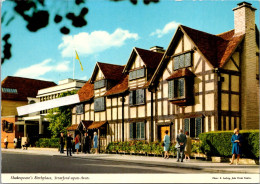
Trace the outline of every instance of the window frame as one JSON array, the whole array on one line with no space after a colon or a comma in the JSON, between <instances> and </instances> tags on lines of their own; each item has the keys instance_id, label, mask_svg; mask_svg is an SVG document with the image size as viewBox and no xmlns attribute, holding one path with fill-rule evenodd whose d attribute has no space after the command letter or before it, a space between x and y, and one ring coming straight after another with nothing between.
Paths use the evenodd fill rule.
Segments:
<instances>
[{"instance_id":1,"label":"window frame","mask_svg":"<svg viewBox=\"0 0 260 184\"><path fill-rule=\"evenodd\" d=\"M140 89L138 89L130 91L129 96L129 105L131 106L144 105L146 102L146 90L142 88ZM143 91L143 102L140 102L140 98L138 101L138 99L140 95L140 93L139 95L140 91Z\"/></svg>"},{"instance_id":2,"label":"window frame","mask_svg":"<svg viewBox=\"0 0 260 184\"><path fill-rule=\"evenodd\" d=\"M146 125L145 121L140 121L138 122L133 122L129 124L129 139L132 140L145 140L146 138ZM139 134L138 136L138 132L139 130ZM142 136L143 134L143 138Z\"/></svg>"},{"instance_id":3,"label":"window frame","mask_svg":"<svg viewBox=\"0 0 260 184\"><path fill-rule=\"evenodd\" d=\"M174 56L173 57L173 69L174 71L179 69L191 67L193 62L192 63L193 59L193 51L188 51L186 52L185 52L178 54ZM187 63L185 59L187 54L189 54L189 63L187 66L186 63ZM180 67L181 59L180 61L181 57L184 57L183 61L183 65L184 66ZM177 65L179 66L176 66Z\"/></svg>"},{"instance_id":4,"label":"window frame","mask_svg":"<svg viewBox=\"0 0 260 184\"><path fill-rule=\"evenodd\" d=\"M107 110L106 109L106 100L104 96L103 97L99 97L94 99L94 112L99 112ZM103 109L102 107L98 109L97 110L97 106L96 105L99 99L103 99L103 104L102 102L103 105Z\"/></svg>"},{"instance_id":5,"label":"window frame","mask_svg":"<svg viewBox=\"0 0 260 184\"><path fill-rule=\"evenodd\" d=\"M130 81L146 77L146 68L144 67L142 68L140 68L129 71L129 81ZM140 71L143 70L142 74L140 75L138 75L138 71Z\"/></svg>"},{"instance_id":6,"label":"window frame","mask_svg":"<svg viewBox=\"0 0 260 184\"><path fill-rule=\"evenodd\" d=\"M186 83L186 77L183 77L174 79L168 81L168 99L171 100L185 99L186 97L186 92L187 88ZM183 93L182 91L183 95L181 96L179 96L180 91L178 90L180 90L179 83L180 80L183 80Z\"/></svg>"}]
</instances>

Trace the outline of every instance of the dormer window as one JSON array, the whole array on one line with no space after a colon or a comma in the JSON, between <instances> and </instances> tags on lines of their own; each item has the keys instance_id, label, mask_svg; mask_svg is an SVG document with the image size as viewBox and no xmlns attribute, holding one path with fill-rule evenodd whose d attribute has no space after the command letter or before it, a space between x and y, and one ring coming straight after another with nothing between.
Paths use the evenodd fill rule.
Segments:
<instances>
[{"instance_id":1,"label":"dormer window","mask_svg":"<svg viewBox=\"0 0 260 184\"><path fill-rule=\"evenodd\" d=\"M94 89L99 89L105 87L106 87L106 83L107 83L105 79L97 81L94 82Z\"/></svg>"},{"instance_id":2,"label":"dormer window","mask_svg":"<svg viewBox=\"0 0 260 184\"><path fill-rule=\"evenodd\" d=\"M17 89L11 88L2 88L2 92L6 93L10 93L17 94Z\"/></svg>"},{"instance_id":3,"label":"dormer window","mask_svg":"<svg viewBox=\"0 0 260 184\"><path fill-rule=\"evenodd\" d=\"M145 77L145 68L140 68L142 69L134 70L129 72L129 80L135 80L136 79Z\"/></svg>"},{"instance_id":4,"label":"dormer window","mask_svg":"<svg viewBox=\"0 0 260 184\"><path fill-rule=\"evenodd\" d=\"M192 52L188 52L178 55L174 56L173 58L174 66L174 70L177 70L183 68L190 67L192 64Z\"/></svg>"}]
</instances>

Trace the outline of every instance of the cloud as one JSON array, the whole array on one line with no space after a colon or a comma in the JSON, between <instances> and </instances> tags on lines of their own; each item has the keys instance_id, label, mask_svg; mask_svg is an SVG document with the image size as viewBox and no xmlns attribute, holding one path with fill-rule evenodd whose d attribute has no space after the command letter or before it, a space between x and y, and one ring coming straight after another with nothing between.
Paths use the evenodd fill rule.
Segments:
<instances>
[{"instance_id":1,"label":"cloud","mask_svg":"<svg viewBox=\"0 0 260 184\"><path fill-rule=\"evenodd\" d=\"M76 49L79 55L86 55L95 54L99 52L101 52L108 49L112 47L119 47L123 45L124 45L125 41L129 39L133 39L135 40L139 39L139 37L137 33L131 33L127 30L124 30L120 28L118 28L112 33L111 34L106 31L94 31L90 33L84 32L82 32L76 35L67 35L62 37L62 42L58 47L61 51L63 57L73 57L75 56L75 52L74 50Z\"/></svg>"},{"instance_id":2,"label":"cloud","mask_svg":"<svg viewBox=\"0 0 260 184\"><path fill-rule=\"evenodd\" d=\"M157 29L153 32L149 35L151 36L158 36L156 37L160 38L165 35L171 32L177 28L180 23L173 21L168 23L163 27L165 28L161 29Z\"/></svg>"},{"instance_id":3,"label":"cloud","mask_svg":"<svg viewBox=\"0 0 260 184\"><path fill-rule=\"evenodd\" d=\"M46 73L53 72L66 72L70 70L69 63L70 65L70 61L65 61L57 63L56 63L51 59L49 58L37 64L32 65L28 67L19 69L18 70L14 75L15 76L25 77L37 79L42 79L47 80L43 77Z\"/></svg>"}]
</instances>

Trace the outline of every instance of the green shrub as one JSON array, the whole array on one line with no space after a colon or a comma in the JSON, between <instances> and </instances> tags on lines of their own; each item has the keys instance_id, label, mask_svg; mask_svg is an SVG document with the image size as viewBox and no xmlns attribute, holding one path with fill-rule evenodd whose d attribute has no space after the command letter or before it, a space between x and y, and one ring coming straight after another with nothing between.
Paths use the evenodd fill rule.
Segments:
<instances>
[{"instance_id":1,"label":"green shrub","mask_svg":"<svg viewBox=\"0 0 260 184\"><path fill-rule=\"evenodd\" d=\"M59 148L60 144L59 146L59 138L41 138L35 143L36 147L40 147L45 148L43 147L50 148Z\"/></svg>"},{"instance_id":2,"label":"green shrub","mask_svg":"<svg viewBox=\"0 0 260 184\"><path fill-rule=\"evenodd\" d=\"M232 147L231 138L233 134L233 131L221 131L217 132L213 132L203 133L199 135L199 137L201 141L201 149L203 153L209 156L214 156L231 157L232 153ZM259 130L243 130L245 131L240 131L240 134L242 134L244 142L242 144L242 157L249 158L259 158Z\"/></svg>"}]
</instances>

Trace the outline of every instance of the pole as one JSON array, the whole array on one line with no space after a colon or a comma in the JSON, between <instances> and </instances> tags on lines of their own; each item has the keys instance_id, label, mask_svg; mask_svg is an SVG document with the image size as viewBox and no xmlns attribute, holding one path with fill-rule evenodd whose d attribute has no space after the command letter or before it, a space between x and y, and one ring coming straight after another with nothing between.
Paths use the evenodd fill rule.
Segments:
<instances>
[{"instance_id":1,"label":"pole","mask_svg":"<svg viewBox=\"0 0 260 184\"><path fill-rule=\"evenodd\" d=\"M74 81L75 73L75 58L73 56L73 79Z\"/></svg>"}]
</instances>

